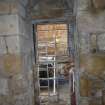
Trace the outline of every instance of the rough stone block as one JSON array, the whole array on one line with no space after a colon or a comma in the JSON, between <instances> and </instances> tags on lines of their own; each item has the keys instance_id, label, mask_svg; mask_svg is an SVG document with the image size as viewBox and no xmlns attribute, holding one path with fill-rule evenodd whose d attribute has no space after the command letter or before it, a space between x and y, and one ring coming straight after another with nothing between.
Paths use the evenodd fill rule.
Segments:
<instances>
[{"instance_id":1,"label":"rough stone block","mask_svg":"<svg viewBox=\"0 0 105 105\"><path fill-rule=\"evenodd\" d=\"M0 4L0 14L6 14L10 13L10 4L8 3L3 2L1 3Z\"/></svg>"},{"instance_id":2,"label":"rough stone block","mask_svg":"<svg viewBox=\"0 0 105 105\"><path fill-rule=\"evenodd\" d=\"M93 2L94 7L98 9L105 9L105 0L92 0Z\"/></svg>"},{"instance_id":3,"label":"rough stone block","mask_svg":"<svg viewBox=\"0 0 105 105\"><path fill-rule=\"evenodd\" d=\"M89 45L90 41L90 39L89 35L90 37L89 33L85 33L87 32L83 33L85 32L81 32L80 41L80 48L81 54L86 54L90 52L90 43Z\"/></svg>"},{"instance_id":4,"label":"rough stone block","mask_svg":"<svg viewBox=\"0 0 105 105\"><path fill-rule=\"evenodd\" d=\"M87 79L82 77L80 80L80 95L84 97L86 97L90 96L91 90L91 81L90 81Z\"/></svg>"},{"instance_id":5,"label":"rough stone block","mask_svg":"<svg viewBox=\"0 0 105 105\"><path fill-rule=\"evenodd\" d=\"M29 39L33 37L32 36L31 31L32 33L31 28L32 30L31 25L31 20L26 21L19 16L19 30L20 34L25 36L25 37Z\"/></svg>"},{"instance_id":6,"label":"rough stone block","mask_svg":"<svg viewBox=\"0 0 105 105\"><path fill-rule=\"evenodd\" d=\"M23 17L24 18L26 18L26 8L24 7L20 4L18 4L18 11L19 15Z\"/></svg>"},{"instance_id":7,"label":"rough stone block","mask_svg":"<svg viewBox=\"0 0 105 105\"><path fill-rule=\"evenodd\" d=\"M19 36L8 36L7 38L6 36L6 41L8 48L8 52L13 54L14 53L19 53L20 51L20 45Z\"/></svg>"},{"instance_id":8,"label":"rough stone block","mask_svg":"<svg viewBox=\"0 0 105 105\"><path fill-rule=\"evenodd\" d=\"M14 14L18 13L18 3L13 2L11 3L10 4L10 8L11 14Z\"/></svg>"},{"instance_id":9,"label":"rough stone block","mask_svg":"<svg viewBox=\"0 0 105 105\"><path fill-rule=\"evenodd\" d=\"M27 36L25 33L25 32L26 28L25 30L26 24L25 20L23 20L19 15L19 31L21 35Z\"/></svg>"},{"instance_id":10,"label":"rough stone block","mask_svg":"<svg viewBox=\"0 0 105 105\"><path fill-rule=\"evenodd\" d=\"M0 98L0 105L15 105L14 101L13 96L7 95L1 95Z\"/></svg>"},{"instance_id":11,"label":"rough stone block","mask_svg":"<svg viewBox=\"0 0 105 105\"><path fill-rule=\"evenodd\" d=\"M80 105L89 105L89 98L87 97L81 97Z\"/></svg>"},{"instance_id":12,"label":"rough stone block","mask_svg":"<svg viewBox=\"0 0 105 105\"><path fill-rule=\"evenodd\" d=\"M5 42L4 37L0 37L0 54L5 54L6 52L6 46Z\"/></svg>"},{"instance_id":13,"label":"rough stone block","mask_svg":"<svg viewBox=\"0 0 105 105\"><path fill-rule=\"evenodd\" d=\"M9 86L12 91L12 92L14 96L20 95L24 95L22 94L27 93L28 87L28 81L27 83L28 79L26 78L25 77L25 76L21 74L19 74L14 76L10 79L9 83L10 82Z\"/></svg>"},{"instance_id":14,"label":"rough stone block","mask_svg":"<svg viewBox=\"0 0 105 105\"><path fill-rule=\"evenodd\" d=\"M78 10L80 11L84 10L83 11L88 9L89 4L89 0L79 0L78 5Z\"/></svg>"},{"instance_id":15,"label":"rough stone block","mask_svg":"<svg viewBox=\"0 0 105 105\"><path fill-rule=\"evenodd\" d=\"M101 34L100 35L99 33L98 38L97 44L100 51L104 52L105 50L105 33Z\"/></svg>"},{"instance_id":16,"label":"rough stone block","mask_svg":"<svg viewBox=\"0 0 105 105\"><path fill-rule=\"evenodd\" d=\"M28 104L33 105L31 103L32 97L32 93L29 91L32 91L32 89L31 87L30 89L31 85L29 85L29 79L27 78L28 73L27 70L25 74L20 73L22 74L14 75L9 81L9 86L14 97L15 103L15 105L25 105L23 104L28 105L30 105ZM27 75L25 75L26 73ZM31 100L30 98L31 96Z\"/></svg>"},{"instance_id":17,"label":"rough stone block","mask_svg":"<svg viewBox=\"0 0 105 105\"><path fill-rule=\"evenodd\" d=\"M7 14L11 13L14 14L12 13L18 14L18 13L25 18L26 14L25 8L22 6L25 5L27 4L27 0L20 0L21 2L20 4L19 1L17 3L16 0L7 0L9 1L5 0L4 1L0 1L0 14ZM23 1L24 1L24 2L23 3ZM25 1L26 1L26 2L25 3Z\"/></svg>"},{"instance_id":18,"label":"rough stone block","mask_svg":"<svg viewBox=\"0 0 105 105\"><path fill-rule=\"evenodd\" d=\"M17 1L15 0L0 0L0 2L4 2L7 3Z\"/></svg>"},{"instance_id":19,"label":"rough stone block","mask_svg":"<svg viewBox=\"0 0 105 105\"><path fill-rule=\"evenodd\" d=\"M28 71L28 72L32 70L32 60L31 60L31 55L29 53L23 53L24 55L23 55L23 60L24 60L23 68L24 67L24 73L27 71ZM29 76L28 78L30 78ZM30 75L29 75L30 76Z\"/></svg>"},{"instance_id":20,"label":"rough stone block","mask_svg":"<svg viewBox=\"0 0 105 105\"><path fill-rule=\"evenodd\" d=\"M15 99L15 105L32 105L29 100L28 93L27 95L23 94L23 95L16 96Z\"/></svg>"},{"instance_id":21,"label":"rough stone block","mask_svg":"<svg viewBox=\"0 0 105 105\"><path fill-rule=\"evenodd\" d=\"M8 54L6 55L1 55L0 58L0 77L7 77L12 76L18 74L22 72L22 69L23 65L22 67L23 62L22 57L19 55L12 54Z\"/></svg>"},{"instance_id":22,"label":"rough stone block","mask_svg":"<svg viewBox=\"0 0 105 105\"><path fill-rule=\"evenodd\" d=\"M78 20L78 28L80 32L94 33L99 32L104 32L105 28L105 13L104 11L101 15L97 16L92 15L88 12L89 13L83 13L85 14L82 13L77 16L78 18L77 22Z\"/></svg>"},{"instance_id":23,"label":"rough stone block","mask_svg":"<svg viewBox=\"0 0 105 105\"><path fill-rule=\"evenodd\" d=\"M17 34L19 30L18 29L18 19L17 15L1 15L0 18L0 35L16 35Z\"/></svg>"},{"instance_id":24,"label":"rough stone block","mask_svg":"<svg viewBox=\"0 0 105 105\"><path fill-rule=\"evenodd\" d=\"M4 58L3 62L4 64L4 68L5 72L9 73L10 74L15 74L20 72L22 68L22 58L20 56L12 54L7 54L9 55L5 55Z\"/></svg>"},{"instance_id":25,"label":"rough stone block","mask_svg":"<svg viewBox=\"0 0 105 105\"><path fill-rule=\"evenodd\" d=\"M0 78L0 95L8 95L9 90L8 87L8 80L6 79Z\"/></svg>"},{"instance_id":26,"label":"rough stone block","mask_svg":"<svg viewBox=\"0 0 105 105\"><path fill-rule=\"evenodd\" d=\"M19 0L21 4L22 3L25 7L28 3L28 0Z\"/></svg>"},{"instance_id":27,"label":"rough stone block","mask_svg":"<svg viewBox=\"0 0 105 105\"><path fill-rule=\"evenodd\" d=\"M20 40L20 50L21 48L20 52L24 53L28 53L28 55L31 51L32 47L32 40L29 40L24 37L21 37Z\"/></svg>"}]
</instances>

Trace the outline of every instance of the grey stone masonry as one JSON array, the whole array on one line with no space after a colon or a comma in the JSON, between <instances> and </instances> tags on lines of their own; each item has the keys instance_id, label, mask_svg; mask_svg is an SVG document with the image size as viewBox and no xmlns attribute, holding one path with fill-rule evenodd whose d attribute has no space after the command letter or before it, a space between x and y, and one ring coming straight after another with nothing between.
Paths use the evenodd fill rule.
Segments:
<instances>
[{"instance_id":1,"label":"grey stone masonry","mask_svg":"<svg viewBox=\"0 0 105 105\"><path fill-rule=\"evenodd\" d=\"M0 105L33 105L33 84L32 71L33 67L32 54L32 49L33 45L32 38L31 20L28 16L27 11L28 4L28 0L0 0Z\"/></svg>"},{"instance_id":2,"label":"grey stone masonry","mask_svg":"<svg viewBox=\"0 0 105 105\"><path fill-rule=\"evenodd\" d=\"M105 66L104 60L100 58L103 57L101 58L105 58L104 53L103 54L97 51L97 49L105 51L105 9L101 10L101 9L98 11L98 8L96 8L98 12L94 12L91 10L90 5L91 1L94 1L95 4L98 5L100 0L78 0L77 15L77 23L79 38L79 52L80 58L78 59L79 61L80 68L78 68L80 71L81 73L83 69L88 75L89 70L91 71L90 74L91 74L93 78L95 76L92 74L96 73L100 78L104 72L105 72L103 68L101 70L101 66L102 68L104 64ZM92 105L92 103L89 103L90 101L90 93L89 94L89 95L85 96L86 95L79 97L80 99L79 105ZM93 35L97 35L97 39L95 39L95 38L91 40L91 36ZM103 71L102 74L97 73L102 70ZM91 101L94 102L95 102L94 99L91 98ZM94 45L95 46L96 44L97 48L95 49ZM88 92L89 92L91 91L89 89ZM92 47L94 48L93 50ZM102 3L101 1L100 3ZM91 45L93 44L93 46ZM99 66L98 64L99 62ZM97 82L96 84L98 84Z\"/></svg>"}]
</instances>

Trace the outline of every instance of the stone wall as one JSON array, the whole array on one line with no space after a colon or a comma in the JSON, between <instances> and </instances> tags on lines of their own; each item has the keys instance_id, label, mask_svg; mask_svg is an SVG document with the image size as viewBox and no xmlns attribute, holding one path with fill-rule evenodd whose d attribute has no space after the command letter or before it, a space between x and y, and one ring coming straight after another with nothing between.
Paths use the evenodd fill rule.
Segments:
<instances>
[{"instance_id":1,"label":"stone wall","mask_svg":"<svg viewBox=\"0 0 105 105\"><path fill-rule=\"evenodd\" d=\"M32 73L32 62L33 64L32 57L33 53L32 52L32 35L31 22L30 18L27 14L27 8L28 0L0 0L0 105L32 105L33 103L33 96Z\"/></svg>"},{"instance_id":2,"label":"stone wall","mask_svg":"<svg viewBox=\"0 0 105 105\"><path fill-rule=\"evenodd\" d=\"M94 83L98 83L97 80L97 79L99 80L104 79L105 67L105 51L104 53L105 43L104 39L105 35L105 9L103 8L101 8L102 1L105 2L102 0L93 0L95 2L93 2L95 6L94 10L94 12L92 8L89 7L91 6L90 4L92 0L82 0L78 0L77 17L77 22L79 37L79 50L80 60L79 58L80 64L80 69L81 75L87 78L87 81L97 81ZM93 86L93 84L91 84L91 89L90 87L87 91L87 88L86 88L88 84L82 82L80 88L81 88L82 85L83 87L84 88L79 90L81 91L80 96L81 95L82 99L81 97L80 105L94 105L95 100L92 100L95 98L91 98L92 93L90 92L96 89L97 91L96 87L94 88L92 88ZM89 91L90 93L90 95L85 94L81 94L82 93L86 92ZM96 39L92 37L92 35L96 35ZM102 87L101 90L102 91L105 87ZM81 77L80 80L84 81ZM100 105L98 102L97 103L97 105ZM97 3L100 2L101 4ZM103 82L102 82L103 84L105 83ZM96 7L97 4L97 9ZM104 4L102 5L104 6ZM86 74L88 75L85 75Z\"/></svg>"}]
</instances>

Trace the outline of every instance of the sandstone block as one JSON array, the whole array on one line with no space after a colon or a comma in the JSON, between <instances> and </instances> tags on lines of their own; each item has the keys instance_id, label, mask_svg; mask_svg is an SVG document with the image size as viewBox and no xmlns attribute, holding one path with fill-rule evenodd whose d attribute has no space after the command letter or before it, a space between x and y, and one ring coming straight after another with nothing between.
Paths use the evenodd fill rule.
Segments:
<instances>
[{"instance_id":1,"label":"sandstone block","mask_svg":"<svg viewBox=\"0 0 105 105\"><path fill-rule=\"evenodd\" d=\"M4 64L4 68L5 72L9 73L10 74L15 74L21 71L22 67L22 58L20 56L13 54L7 54L9 55L5 55L4 58L3 62Z\"/></svg>"},{"instance_id":2,"label":"sandstone block","mask_svg":"<svg viewBox=\"0 0 105 105\"><path fill-rule=\"evenodd\" d=\"M1 55L0 58L0 76L8 77L13 75L18 74L22 72L22 62L23 64L22 59L20 55L10 54L6 54L8 55L5 54L3 55Z\"/></svg>"}]
</instances>

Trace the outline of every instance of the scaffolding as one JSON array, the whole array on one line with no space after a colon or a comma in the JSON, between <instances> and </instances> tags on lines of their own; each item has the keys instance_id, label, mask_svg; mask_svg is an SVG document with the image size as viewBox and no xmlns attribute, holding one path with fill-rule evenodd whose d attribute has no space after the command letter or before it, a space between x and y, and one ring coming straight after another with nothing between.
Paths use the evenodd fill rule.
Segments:
<instances>
[{"instance_id":1,"label":"scaffolding","mask_svg":"<svg viewBox=\"0 0 105 105\"><path fill-rule=\"evenodd\" d=\"M44 30L42 26L42 29L39 30L39 32L37 32L37 64L38 74L37 72L38 76L36 77L38 77L39 93L40 104L43 105L49 105L49 103L52 99L56 101L58 101L59 97L58 85L57 72L57 63L60 62L56 60L58 60L58 56L62 56L58 54L60 54L60 50L57 46L59 45L57 45L58 43L56 42L60 40L57 40L57 37L59 37L59 35L58 36L55 34L63 34L61 33L65 32L64 30L68 31L66 30L68 29L62 29L62 27L59 28L61 29L55 29L50 28L51 30L52 31L45 29ZM64 47L65 41L64 43L60 43L61 47L61 49L63 45ZM47 35L44 33L48 32L49 34ZM59 31L60 30L61 30L61 32ZM66 52L65 50L64 53ZM59 49L59 51L57 50ZM62 31L63 30L63 32Z\"/></svg>"}]
</instances>

